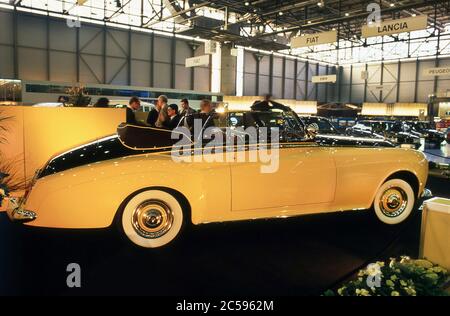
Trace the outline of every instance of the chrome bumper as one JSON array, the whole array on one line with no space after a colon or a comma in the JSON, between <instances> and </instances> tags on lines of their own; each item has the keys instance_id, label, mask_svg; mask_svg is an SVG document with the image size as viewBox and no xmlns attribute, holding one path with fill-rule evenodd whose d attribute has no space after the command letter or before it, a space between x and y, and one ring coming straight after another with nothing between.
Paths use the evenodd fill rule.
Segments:
<instances>
[{"instance_id":1,"label":"chrome bumper","mask_svg":"<svg viewBox=\"0 0 450 316\"><path fill-rule=\"evenodd\" d=\"M22 205L21 200L13 197L9 197L11 198L8 198L8 207L6 212L11 221L18 222L29 222L34 220L37 218L37 214L34 212L30 210L26 210L22 208Z\"/></svg>"}]
</instances>

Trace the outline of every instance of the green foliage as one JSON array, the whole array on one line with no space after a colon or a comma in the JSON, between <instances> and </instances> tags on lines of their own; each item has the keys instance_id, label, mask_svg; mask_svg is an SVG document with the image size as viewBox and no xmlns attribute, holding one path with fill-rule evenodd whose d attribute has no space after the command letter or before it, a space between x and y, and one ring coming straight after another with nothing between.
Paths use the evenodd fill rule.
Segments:
<instances>
[{"instance_id":1,"label":"green foliage","mask_svg":"<svg viewBox=\"0 0 450 316\"><path fill-rule=\"evenodd\" d=\"M337 295L342 296L444 296L449 295L445 292L444 288L449 281L449 275L447 270L426 260L421 259L413 260L408 257L402 257L400 261L392 258L387 266L384 262L377 262L358 272L357 279L346 283L335 292L331 290L325 291L324 296L333 296ZM379 282L372 282L376 277ZM368 278L371 281L367 282Z\"/></svg>"}]
</instances>

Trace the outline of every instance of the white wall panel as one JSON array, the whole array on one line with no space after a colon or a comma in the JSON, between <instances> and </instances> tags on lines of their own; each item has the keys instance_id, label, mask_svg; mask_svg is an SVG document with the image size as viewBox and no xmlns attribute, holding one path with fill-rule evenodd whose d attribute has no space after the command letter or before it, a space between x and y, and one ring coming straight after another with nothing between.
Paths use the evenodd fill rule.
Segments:
<instances>
[{"instance_id":1,"label":"white wall panel","mask_svg":"<svg viewBox=\"0 0 450 316\"><path fill-rule=\"evenodd\" d=\"M145 61L132 60L131 65L131 85L136 86L150 87L150 75L151 67L149 62Z\"/></svg>"},{"instance_id":2,"label":"white wall panel","mask_svg":"<svg viewBox=\"0 0 450 316\"><path fill-rule=\"evenodd\" d=\"M156 35L154 40L155 46L154 50L155 56L155 61L159 62L163 62L170 63L171 61L172 50L171 45L171 38L161 37Z\"/></svg>"},{"instance_id":3,"label":"white wall panel","mask_svg":"<svg viewBox=\"0 0 450 316\"><path fill-rule=\"evenodd\" d=\"M0 44L13 44L13 34L12 30L13 24L13 17L11 13L11 12L0 11Z\"/></svg>"},{"instance_id":4,"label":"white wall panel","mask_svg":"<svg viewBox=\"0 0 450 316\"><path fill-rule=\"evenodd\" d=\"M54 81L65 82L72 82L74 77L76 79L76 54L72 53L51 51L50 54L50 80Z\"/></svg>"},{"instance_id":5,"label":"white wall panel","mask_svg":"<svg viewBox=\"0 0 450 316\"><path fill-rule=\"evenodd\" d=\"M132 38L132 42L131 57L137 59L146 60L150 60L151 52L151 35L147 34L133 33Z\"/></svg>"},{"instance_id":6,"label":"white wall panel","mask_svg":"<svg viewBox=\"0 0 450 316\"><path fill-rule=\"evenodd\" d=\"M19 17L18 22L18 29L17 33L18 39L18 45L30 47L45 48L47 44L47 40L46 29L47 28L45 19L39 17L35 17L24 15Z\"/></svg>"},{"instance_id":7,"label":"white wall panel","mask_svg":"<svg viewBox=\"0 0 450 316\"><path fill-rule=\"evenodd\" d=\"M188 90L191 89L191 69L183 66L177 65L175 71L175 85L176 89Z\"/></svg>"},{"instance_id":8,"label":"white wall panel","mask_svg":"<svg viewBox=\"0 0 450 316\"><path fill-rule=\"evenodd\" d=\"M23 48L19 48L18 52L19 64L19 78L29 80L47 80L47 59L46 52L40 49Z\"/></svg>"},{"instance_id":9,"label":"white wall panel","mask_svg":"<svg viewBox=\"0 0 450 316\"><path fill-rule=\"evenodd\" d=\"M0 78L14 78L14 52L12 47L0 45Z\"/></svg>"},{"instance_id":10,"label":"white wall panel","mask_svg":"<svg viewBox=\"0 0 450 316\"><path fill-rule=\"evenodd\" d=\"M154 85L155 87L164 88L170 87L171 73L171 68L170 64L162 63L155 63L154 66Z\"/></svg>"}]
</instances>

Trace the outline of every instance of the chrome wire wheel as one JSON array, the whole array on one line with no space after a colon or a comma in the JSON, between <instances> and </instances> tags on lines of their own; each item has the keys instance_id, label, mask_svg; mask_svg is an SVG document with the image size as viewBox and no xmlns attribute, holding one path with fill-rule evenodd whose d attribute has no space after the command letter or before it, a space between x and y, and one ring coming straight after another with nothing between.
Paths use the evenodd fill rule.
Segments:
<instances>
[{"instance_id":1,"label":"chrome wire wheel","mask_svg":"<svg viewBox=\"0 0 450 316\"><path fill-rule=\"evenodd\" d=\"M396 217L403 213L408 203L408 197L406 193L402 188L398 187L392 187L385 190L382 195L379 202L380 204L380 208L384 215L391 217Z\"/></svg>"},{"instance_id":2,"label":"chrome wire wheel","mask_svg":"<svg viewBox=\"0 0 450 316\"><path fill-rule=\"evenodd\" d=\"M406 220L414 209L415 201L415 195L412 186L407 182L401 179L390 179L381 185L376 194L373 204L375 213L379 220L387 224L393 225L398 224Z\"/></svg>"},{"instance_id":3,"label":"chrome wire wheel","mask_svg":"<svg viewBox=\"0 0 450 316\"><path fill-rule=\"evenodd\" d=\"M153 239L161 237L169 231L172 226L174 218L172 211L168 205L162 201L158 200L149 200L142 203L136 207L132 217L132 223L135 230L141 237Z\"/></svg>"}]
</instances>

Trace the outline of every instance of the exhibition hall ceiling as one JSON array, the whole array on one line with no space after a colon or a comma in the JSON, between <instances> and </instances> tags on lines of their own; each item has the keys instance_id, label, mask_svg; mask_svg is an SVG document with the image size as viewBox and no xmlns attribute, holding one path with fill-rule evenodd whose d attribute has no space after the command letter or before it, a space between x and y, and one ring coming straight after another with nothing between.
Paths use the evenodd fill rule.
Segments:
<instances>
[{"instance_id":1,"label":"exhibition hall ceiling","mask_svg":"<svg viewBox=\"0 0 450 316\"><path fill-rule=\"evenodd\" d=\"M415 0L395 1L312 0L308 1L286 1L258 0L248 1L226 0L221 1L183 0L37 0L0 0L3 7L16 8L22 11L31 10L35 13L44 13L57 17L77 19L98 23L114 24L115 26L153 31L161 31L183 36L208 40L270 52L279 52L328 63L341 64L396 59L444 56L450 54L450 0L422 1ZM366 36L362 28L373 22L388 21L425 17L424 27L410 29L399 23L381 27L398 29L400 33L394 34L380 33L380 36ZM334 38L324 43L315 40L315 35L330 31ZM307 44L297 48L292 41L301 36L312 37Z\"/></svg>"}]
</instances>

